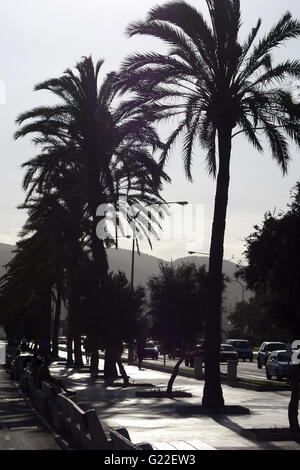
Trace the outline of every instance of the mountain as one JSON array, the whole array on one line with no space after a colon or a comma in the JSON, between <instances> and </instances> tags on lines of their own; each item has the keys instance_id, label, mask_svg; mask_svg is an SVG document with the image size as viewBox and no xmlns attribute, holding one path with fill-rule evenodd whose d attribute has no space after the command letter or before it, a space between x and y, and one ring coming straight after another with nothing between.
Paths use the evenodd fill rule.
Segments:
<instances>
[{"instance_id":1,"label":"mountain","mask_svg":"<svg viewBox=\"0 0 300 470\"><path fill-rule=\"evenodd\" d=\"M159 263L162 262L168 263L163 260L153 256L142 253L140 255L135 251L134 260L134 286L139 285L146 286L149 277L155 275L159 273ZM111 271L117 272L118 270L123 271L126 275L129 281L131 280L131 264L132 254L131 250L111 248L107 250L109 267Z\"/></svg>"},{"instance_id":2,"label":"mountain","mask_svg":"<svg viewBox=\"0 0 300 470\"><path fill-rule=\"evenodd\" d=\"M134 285L139 285L146 286L149 277L159 274L159 264L162 262L167 264L171 263L156 257L142 253L139 255L135 251L134 266ZM223 304L224 308L223 322L223 326L226 327L226 320L228 313L232 311L236 303L242 300L244 295L245 300L249 299L251 293L242 287L239 283L233 281L228 283L224 295L224 300ZM131 258L132 254L131 250L110 248L107 251L109 266L110 270L116 272L119 270L124 272L129 280L131 280ZM0 275L5 272L4 264L7 264L13 255L14 246L0 243ZM198 256L188 256L171 261L175 267L182 263L194 263L198 266L205 265L208 270L208 257ZM236 264L224 259L223 266L223 272L228 278L233 279L234 273L236 269Z\"/></svg>"},{"instance_id":3,"label":"mountain","mask_svg":"<svg viewBox=\"0 0 300 470\"><path fill-rule=\"evenodd\" d=\"M0 275L4 274L5 270L5 265L10 261L13 256L13 254L12 252L15 248L15 246L7 244L1 243L0 244Z\"/></svg>"},{"instance_id":4,"label":"mountain","mask_svg":"<svg viewBox=\"0 0 300 470\"><path fill-rule=\"evenodd\" d=\"M236 304L244 299L248 300L252 294L246 288L234 279L234 274L238 265L227 260L223 260L223 272L230 281L226 285L223 303L224 310L223 317L223 328L226 328L228 314L233 310ZM134 265L134 285L140 284L145 287L150 276L159 274L159 263L162 262L167 264L171 263L153 256L147 255L142 253L139 255L135 252ZM118 250L112 248L107 250L110 269L115 272L119 270L124 272L129 280L131 279L131 250L118 249ZM177 259L172 262L175 267L182 263L193 263L197 266L205 265L207 270L209 258L202 256L190 256Z\"/></svg>"}]
</instances>

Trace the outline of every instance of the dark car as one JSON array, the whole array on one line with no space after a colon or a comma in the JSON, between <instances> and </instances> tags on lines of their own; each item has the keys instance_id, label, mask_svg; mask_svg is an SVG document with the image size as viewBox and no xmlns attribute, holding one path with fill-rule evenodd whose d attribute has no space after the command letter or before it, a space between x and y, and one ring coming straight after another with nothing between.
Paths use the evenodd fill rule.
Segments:
<instances>
[{"instance_id":1,"label":"dark car","mask_svg":"<svg viewBox=\"0 0 300 470\"><path fill-rule=\"evenodd\" d=\"M228 344L221 344L220 349L220 362L226 362L229 360L238 360L238 354L237 352L232 345Z\"/></svg>"},{"instance_id":2,"label":"dark car","mask_svg":"<svg viewBox=\"0 0 300 470\"><path fill-rule=\"evenodd\" d=\"M271 380L274 375L278 381L284 378L290 378L291 374L292 366L291 360L288 355L288 353L284 350L280 351L275 351L271 352L268 358L266 365L266 376L268 380Z\"/></svg>"},{"instance_id":3,"label":"dark car","mask_svg":"<svg viewBox=\"0 0 300 470\"><path fill-rule=\"evenodd\" d=\"M152 343L149 342L145 344L143 351L143 359L150 358L157 361L159 352L158 351L158 347L153 343Z\"/></svg>"},{"instance_id":4,"label":"dark car","mask_svg":"<svg viewBox=\"0 0 300 470\"><path fill-rule=\"evenodd\" d=\"M257 366L260 370L263 366L265 366L268 360L270 353L274 351L282 350L286 350L286 344L282 342L263 342L259 349L257 357Z\"/></svg>"},{"instance_id":5,"label":"dark car","mask_svg":"<svg viewBox=\"0 0 300 470\"><path fill-rule=\"evenodd\" d=\"M250 344L248 340L240 339L228 339L227 341L226 339L226 344L230 344L238 354L238 358L243 360L244 362L247 358L250 362L253 362L253 349L250 345Z\"/></svg>"},{"instance_id":6,"label":"dark car","mask_svg":"<svg viewBox=\"0 0 300 470\"><path fill-rule=\"evenodd\" d=\"M169 359L174 359L182 357L184 354L184 350L182 348L178 347L175 348L171 350L173 351L169 351L168 354Z\"/></svg>"},{"instance_id":7,"label":"dark car","mask_svg":"<svg viewBox=\"0 0 300 470\"><path fill-rule=\"evenodd\" d=\"M187 366L194 367L195 359L197 357L201 357L205 363L205 345L203 341L193 348L186 352L185 357L185 365ZM231 345L225 344L220 344L220 354L219 358L220 362L226 362L229 360L238 360L238 354Z\"/></svg>"},{"instance_id":8,"label":"dark car","mask_svg":"<svg viewBox=\"0 0 300 470\"><path fill-rule=\"evenodd\" d=\"M184 357L185 365L188 367L194 367L194 361L196 356L205 358L204 357L205 350L204 345L204 341L202 342L200 342L186 351L184 355Z\"/></svg>"}]
</instances>

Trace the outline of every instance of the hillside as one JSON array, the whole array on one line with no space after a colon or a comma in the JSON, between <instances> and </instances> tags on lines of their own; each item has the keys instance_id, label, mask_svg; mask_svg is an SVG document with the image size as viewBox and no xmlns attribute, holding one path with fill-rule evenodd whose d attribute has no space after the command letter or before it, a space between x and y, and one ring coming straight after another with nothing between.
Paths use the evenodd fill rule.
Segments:
<instances>
[{"instance_id":1,"label":"hillside","mask_svg":"<svg viewBox=\"0 0 300 470\"><path fill-rule=\"evenodd\" d=\"M159 263L162 262L169 264L169 262L150 255L144 254L139 255L135 252L134 284L139 285L146 286L147 281L150 277L159 273ZM109 248L107 251L110 270L116 272L119 270L124 272L129 280L131 279L131 250ZM229 282L224 295L224 308L225 312L223 320L223 324L225 327L227 313L233 310L236 303L242 300L243 296L243 291L241 286L235 282ZM0 275L5 271L4 265L11 259L14 246L0 243ZM205 265L208 269L208 257L200 256L190 256L173 260L173 265L177 267L180 263L187 262L193 262L198 266ZM226 276L232 279L236 268L236 265L230 261L224 259L223 266L223 271ZM250 295L249 291L244 292L246 301Z\"/></svg>"},{"instance_id":2,"label":"hillside","mask_svg":"<svg viewBox=\"0 0 300 470\"><path fill-rule=\"evenodd\" d=\"M2 275L5 271L5 265L9 262L13 255L12 251L14 250L15 246L7 244L1 243L0 244L0 275Z\"/></svg>"}]
</instances>

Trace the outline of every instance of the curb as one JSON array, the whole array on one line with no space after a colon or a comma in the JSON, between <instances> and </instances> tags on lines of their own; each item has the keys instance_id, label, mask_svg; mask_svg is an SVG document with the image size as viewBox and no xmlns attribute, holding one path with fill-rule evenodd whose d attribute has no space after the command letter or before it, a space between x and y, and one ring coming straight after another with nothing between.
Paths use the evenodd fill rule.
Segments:
<instances>
[{"instance_id":1,"label":"curb","mask_svg":"<svg viewBox=\"0 0 300 470\"><path fill-rule=\"evenodd\" d=\"M255 391L262 392L290 391L292 389L289 387L282 386L275 384L277 385L272 385L267 382L264 384L257 384L245 381L243 381L247 379L238 378L236 382L228 382L225 375L221 375L221 383L229 386L233 388L238 388ZM169 366L162 365L153 363L153 364L146 361L142 363L142 367L146 369L155 370L168 374L172 374L173 367L165 368ZM198 381L204 381L204 376L200 379L196 378L194 375L193 369L190 371L179 370L178 375L183 377L192 378ZM132 362L128 364L127 358L122 357L122 362L130 366L138 366L138 362ZM98 357L104 359L104 354L100 352Z\"/></svg>"},{"instance_id":2,"label":"curb","mask_svg":"<svg viewBox=\"0 0 300 470\"><path fill-rule=\"evenodd\" d=\"M239 434L243 437L256 441L300 441L300 433L291 432L288 428L284 429L276 428L272 429L255 428L251 429L242 429Z\"/></svg>"}]
</instances>

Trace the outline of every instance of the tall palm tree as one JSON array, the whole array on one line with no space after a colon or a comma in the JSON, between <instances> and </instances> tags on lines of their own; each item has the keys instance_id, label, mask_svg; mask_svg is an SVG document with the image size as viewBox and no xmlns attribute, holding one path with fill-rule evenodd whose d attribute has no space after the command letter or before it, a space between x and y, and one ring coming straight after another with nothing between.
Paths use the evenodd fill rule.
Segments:
<instances>
[{"instance_id":1,"label":"tall palm tree","mask_svg":"<svg viewBox=\"0 0 300 470\"><path fill-rule=\"evenodd\" d=\"M40 341L46 341L50 346L51 328L51 291L53 284L53 272L49 269L49 259L44 239L36 235L34 235L26 239L19 241L14 252L14 256L6 266L6 272L0 277L0 291L2 315L6 317L5 321L11 324L11 316L16 324L15 329L14 336L25 335ZM16 330L19 324L19 331Z\"/></svg>"},{"instance_id":2,"label":"tall palm tree","mask_svg":"<svg viewBox=\"0 0 300 470\"><path fill-rule=\"evenodd\" d=\"M117 93L115 72L108 74L99 87L99 73L103 63L102 59L95 66L91 57L87 57L77 64L74 71L67 69L62 77L48 80L36 86L35 90L47 90L55 94L61 101L59 105L37 107L20 115L17 121L21 126L15 134L16 138L32 133L42 136L36 138L36 143L43 144L45 136L61 142L75 144L79 150L81 160L87 176L88 186L88 200L90 216L92 220L91 247L94 261L95 277L95 282L98 286L106 278L108 271L107 261L103 241L97 237L97 226L98 222L97 209L100 204L107 202L103 190L112 184L110 168L111 159L117 149L130 142L132 147L138 141L143 142L144 148L150 145L155 149L160 143L157 134L147 119L139 112L123 110L120 106L115 112L111 104Z\"/></svg>"},{"instance_id":3,"label":"tall palm tree","mask_svg":"<svg viewBox=\"0 0 300 470\"><path fill-rule=\"evenodd\" d=\"M191 167L194 148L198 144L206 153L207 167L209 174L216 178L216 190L211 239L209 268L210 282L210 301L207 314L206 329L207 356L203 405L209 407L222 407L224 402L220 380L220 370L218 361L221 338L222 268L224 238L230 174L230 160L233 137L240 133L244 134L257 151L263 151L264 137L269 142L272 156L285 174L289 163L288 138L300 145L300 114L289 93L281 88L280 84L286 79L300 77L300 62L288 60L275 64L270 53L289 39L300 37L300 23L287 12L265 36L258 40L257 37L261 24L259 19L244 43L239 42L239 32L241 23L240 0L206 0L209 13L210 23L206 22L201 13L184 1L173 1L151 9L145 21L137 21L128 27L128 35L150 35L162 40L169 45L168 55L155 52L133 54L125 60L121 71L120 86L122 90L130 92L128 106L141 106L159 122L174 116L178 118L178 124L168 138L166 147L162 154L161 165L168 158L169 151L179 136L183 138L183 158L187 178L192 180Z\"/></svg>"},{"instance_id":4,"label":"tall palm tree","mask_svg":"<svg viewBox=\"0 0 300 470\"><path fill-rule=\"evenodd\" d=\"M27 172L24 179L24 186L29 190L24 204L20 207L28 211L28 216L20 235L24 238L33 233L42 240L47 254L47 270L52 273L54 288L53 295L56 301L56 312L55 331L58 332L60 304L62 299L68 305L68 334L69 344L74 338L74 345L75 365L82 366L80 331L75 327L79 301L78 296L78 289L76 283L76 274L78 274L78 265L84 246L82 239L87 231L88 221L84 214L84 207L81 189L82 178L79 179L78 171L61 169L60 173L52 175L43 185L40 177L39 181L40 189L33 192L30 191L30 179L26 178L31 169L28 161ZM69 346L68 351L68 362L72 362L72 353ZM57 343L57 333L53 339ZM53 352L57 353L57 344Z\"/></svg>"},{"instance_id":5,"label":"tall palm tree","mask_svg":"<svg viewBox=\"0 0 300 470\"><path fill-rule=\"evenodd\" d=\"M19 116L17 121L21 126L14 136L18 138L28 134L33 135L33 141L43 148L44 153L30 161L24 183L30 186L29 195L35 191L51 191L51 180L53 176L64 172L64 165L68 173L75 167L82 175L82 187L77 189L86 196L87 212L92 222L88 235L93 261L93 275L94 309L95 315L99 314L98 306L100 302L99 291L108 274L108 267L104 241L96 236L98 223L97 208L102 203L110 203L118 205L118 195L127 195L130 204L142 199L154 201L159 200L159 189L158 166L153 158L153 153L161 144L154 127L140 109L130 109L121 103L114 105L113 100L117 101L116 77L114 73L109 74L99 87L99 74L103 61L98 62L95 67L90 56L76 65L75 71L68 69L61 78L49 80L35 87L38 90L48 90L55 94L61 101L58 105L38 107ZM92 368L98 361L98 347L96 340L92 352Z\"/></svg>"}]
</instances>

